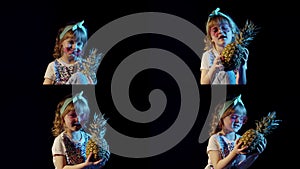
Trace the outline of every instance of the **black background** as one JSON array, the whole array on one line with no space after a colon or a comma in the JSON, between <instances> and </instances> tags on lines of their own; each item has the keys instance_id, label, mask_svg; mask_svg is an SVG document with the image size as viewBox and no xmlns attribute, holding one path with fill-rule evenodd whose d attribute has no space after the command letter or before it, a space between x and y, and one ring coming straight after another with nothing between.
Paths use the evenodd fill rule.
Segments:
<instances>
[{"instance_id":1,"label":"black background","mask_svg":"<svg viewBox=\"0 0 300 169\"><path fill-rule=\"evenodd\" d=\"M288 0L276 2L225 0L201 1L187 1L151 1L129 2L105 1L57 2L53 1L29 2L18 2L12 1L1 7L2 53L2 63L1 67L3 88L2 109L4 115L2 128L3 156L7 157L4 162L12 168L38 168L49 169L53 168L51 153L53 138L51 134L53 115L56 105L60 99L71 92L71 86L42 86L43 77L47 64L53 60L52 53L57 30L67 22L80 20L84 19L90 35L106 24L125 15L141 12L162 12L172 14L187 20L195 25L205 32L205 24L208 14L217 7L232 17L241 28L248 18L261 27L261 31L249 47L250 54L248 64L248 84L244 86L229 86L228 90L231 95L242 93L244 102L249 112L249 121L245 128L253 125L255 120L270 111L277 111L278 117L283 120L278 130L268 137L268 147L251 168L282 168L286 168L296 165L290 162L297 158L292 153L297 151L296 131L300 128L297 124L299 115L296 78L298 55L296 43L299 32L296 25L298 17L296 5ZM97 97L101 102L102 111L107 113L110 118L109 123L124 133L142 137L161 133L175 120L177 107L179 90L174 81L166 73L151 71L140 73L132 84L130 92L133 104L139 109L147 109L147 93L154 88L161 88L169 98L170 107L161 121L147 126L135 124L119 118L111 100L110 91L110 82L112 73L120 60L135 51L150 47L158 47L174 52L188 64L193 72L196 80L200 77L200 59L185 46L181 43L167 37L151 35L142 35L127 39L113 48L104 60L99 69L98 76L102 83L96 86ZM198 140L204 121L205 113L208 111L211 87L199 85L201 100L199 115L192 129L184 139L172 149L164 153L154 157L138 159L121 157L114 154L104 168L184 168L197 169L205 167L207 160L205 152L207 143L199 144ZM167 112L174 111L175 115Z\"/></svg>"}]
</instances>

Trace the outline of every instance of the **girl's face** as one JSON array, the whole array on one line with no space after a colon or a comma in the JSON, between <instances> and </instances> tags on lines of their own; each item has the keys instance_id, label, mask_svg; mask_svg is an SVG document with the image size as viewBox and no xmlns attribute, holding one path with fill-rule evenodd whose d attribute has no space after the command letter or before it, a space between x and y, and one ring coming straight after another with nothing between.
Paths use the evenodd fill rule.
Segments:
<instances>
[{"instance_id":1,"label":"girl's face","mask_svg":"<svg viewBox=\"0 0 300 169\"><path fill-rule=\"evenodd\" d=\"M81 53L84 45L85 44L81 41L76 41L76 39L74 38L68 38L66 39L62 42L62 44L63 56L67 56L70 59L75 59L80 56Z\"/></svg>"},{"instance_id":2,"label":"girl's face","mask_svg":"<svg viewBox=\"0 0 300 169\"><path fill-rule=\"evenodd\" d=\"M228 132L238 132L245 123L247 119L247 116L244 115L235 110L235 112L228 116L227 116L223 119L224 125L224 129Z\"/></svg>"},{"instance_id":3,"label":"girl's face","mask_svg":"<svg viewBox=\"0 0 300 169\"><path fill-rule=\"evenodd\" d=\"M74 109L76 110L78 119L81 125L83 126L88 122L89 116L89 110L87 108L83 107L79 107Z\"/></svg>"},{"instance_id":4,"label":"girl's face","mask_svg":"<svg viewBox=\"0 0 300 169\"><path fill-rule=\"evenodd\" d=\"M233 41L233 33L231 28L228 22L222 21L224 22L217 23L212 26L209 31L210 35L212 39L212 41L216 46L225 47L225 46Z\"/></svg>"},{"instance_id":5,"label":"girl's face","mask_svg":"<svg viewBox=\"0 0 300 169\"><path fill-rule=\"evenodd\" d=\"M72 132L73 131L77 131L81 128L81 124L79 122L80 119L79 118L74 110L73 110L71 111L70 111L66 114L64 118L66 130L68 130Z\"/></svg>"}]
</instances>

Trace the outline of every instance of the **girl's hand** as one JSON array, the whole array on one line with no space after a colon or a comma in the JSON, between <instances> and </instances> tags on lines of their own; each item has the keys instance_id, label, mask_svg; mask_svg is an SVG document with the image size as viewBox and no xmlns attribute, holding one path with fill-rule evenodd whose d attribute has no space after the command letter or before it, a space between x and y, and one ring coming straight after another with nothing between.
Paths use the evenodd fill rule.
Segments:
<instances>
[{"instance_id":1,"label":"girl's hand","mask_svg":"<svg viewBox=\"0 0 300 169\"><path fill-rule=\"evenodd\" d=\"M249 53L248 49L244 48L243 57L241 59L241 66L243 66L247 64Z\"/></svg>"},{"instance_id":2,"label":"girl's hand","mask_svg":"<svg viewBox=\"0 0 300 169\"><path fill-rule=\"evenodd\" d=\"M221 62L221 56L218 56L214 59L213 64L212 66L217 69L223 69L223 66Z\"/></svg>"},{"instance_id":3,"label":"girl's hand","mask_svg":"<svg viewBox=\"0 0 300 169\"><path fill-rule=\"evenodd\" d=\"M236 140L235 145L233 151L237 154L247 154L246 149L247 151L248 146L242 147L243 142L239 142L238 144L238 141L240 138Z\"/></svg>"},{"instance_id":4,"label":"girl's hand","mask_svg":"<svg viewBox=\"0 0 300 169\"><path fill-rule=\"evenodd\" d=\"M267 141L265 137L262 141L262 143L261 141L257 147L257 151L259 155L260 154L265 150L267 143Z\"/></svg>"},{"instance_id":5,"label":"girl's hand","mask_svg":"<svg viewBox=\"0 0 300 169\"><path fill-rule=\"evenodd\" d=\"M86 165L84 166L90 166L99 165L102 160L103 159L101 159L97 161L91 161L91 159L92 153L90 153L87 158L85 162Z\"/></svg>"}]
</instances>

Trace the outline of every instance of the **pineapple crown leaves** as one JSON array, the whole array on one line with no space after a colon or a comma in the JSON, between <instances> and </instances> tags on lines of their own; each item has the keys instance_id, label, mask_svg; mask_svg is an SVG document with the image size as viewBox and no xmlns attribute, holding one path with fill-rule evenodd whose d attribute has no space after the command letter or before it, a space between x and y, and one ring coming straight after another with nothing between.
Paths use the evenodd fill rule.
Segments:
<instances>
[{"instance_id":1,"label":"pineapple crown leaves","mask_svg":"<svg viewBox=\"0 0 300 169\"><path fill-rule=\"evenodd\" d=\"M87 75L92 77L93 81L96 82L96 73L97 71L104 54L98 52L98 49L94 48L92 48L89 52L88 56L84 58L78 58L76 59L82 63L81 68L83 73Z\"/></svg>"},{"instance_id":2,"label":"pineapple crown leaves","mask_svg":"<svg viewBox=\"0 0 300 169\"><path fill-rule=\"evenodd\" d=\"M88 130L88 131L91 135L94 138L98 140L99 140L103 139L106 132L106 129L107 119L104 118L104 115L99 115L101 114L94 113L93 120L90 124Z\"/></svg>"},{"instance_id":3,"label":"pineapple crown leaves","mask_svg":"<svg viewBox=\"0 0 300 169\"><path fill-rule=\"evenodd\" d=\"M245 47L249 45L250 44L250 40L251 42L257 34L259 30L259 26L258 28L252 21L248 20L247 20L244 27L242 29L239 33L239 34L236 35L236 43L241 45Z\"/></svg>"},{"instance_id":4,"label":"pineapple crown leaves","mask_svg":"<svg viewBox=\"0 0 300 169\"><path fill-rule=\"evenodd\" d=\"M93 69L91 70L95 71L97 70L101 60L103 56L103 53L98 53L98 50L94 48L92 48L89 52L89 54L86 59L83 59L82 61L85 65L87 67L84 67L88 70Z\"/></svg>"},{"instance_id":5,"label":"pineapple crown leaves","mask_svg":"<svg viewBox=\"0 0 300 169\"><path fill-rule=\"evenodd\" d=\"M266 135L270 134L273 130L279 127L279 122L283 121L281 120L275 119L276 117L276 113L275 111L273 112L269 112L267 116L263 117L260 121L256 121L256 130L261 133L265 135Z\"/></svg>"}]
</instances>

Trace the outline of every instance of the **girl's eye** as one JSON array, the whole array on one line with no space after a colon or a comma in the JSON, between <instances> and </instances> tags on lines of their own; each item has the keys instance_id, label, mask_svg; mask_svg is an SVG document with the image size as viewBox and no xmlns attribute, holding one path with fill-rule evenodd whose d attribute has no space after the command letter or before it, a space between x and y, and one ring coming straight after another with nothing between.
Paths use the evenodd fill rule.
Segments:
<instances>
[{"instance_id":1,"label":"girl's eye","mask_svg":"<svg viewBox=\"0 0 300 169\"><path fill-rule=\"evenodd\" d=\"M240 122L245 123L247 120L247 116L243 116L231 115L230 118L235 121L235 120L239 119L239 121L242 121Z\"/></svg>"},{"instance_id":2,"label":"girl's eye","mask_svg":"<svg viewBox=\"0 0 300 169\"><path fill-rule=\"evenodd\" d=\"M70 40L69 43L70 44L74 44L75 43L74 40Z\"/></svg>"},{"instance_id":3,"label":"girl's eye","mask_svg":"<svg viewBox=\"0 0 300 169\"><path fill-rule=\"evenodd\" d=\"M230 116L232 120L233 118L233 120L237 119L237 116L236 115L231 115L233 116Z\"/></svg>"},{"instance_id":4,"label":"girl's eye","mask_svg":"<svg viewBox=\"0 0 300 169\"><path fill-rule=\"evenodd\" d=\"M227 24L226 26L222 26L221 29L224 31L228 32L230 29L230 28Z\"/></svg>"},{"instance_id":5,"label":"girl's eye","mask_svg":"<svg viewBox=\"0 0 300 169\"><path fill-rule=\"evenodd\" d=\"M214 33L215 33L219 30L217 28L213 28L210 30Z\"/></svg>"},{"instance_id":6,"label":"girl's eye","mask_svg":"<svg viewBox=\"0 0 300 169\"><path fill-rule=\"evenodd\" d=\"M77 117L77 114L74 112L72 112L68 114L69 117L73 117L73 118Z\"/></svg>"}]
</instances>

